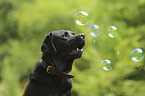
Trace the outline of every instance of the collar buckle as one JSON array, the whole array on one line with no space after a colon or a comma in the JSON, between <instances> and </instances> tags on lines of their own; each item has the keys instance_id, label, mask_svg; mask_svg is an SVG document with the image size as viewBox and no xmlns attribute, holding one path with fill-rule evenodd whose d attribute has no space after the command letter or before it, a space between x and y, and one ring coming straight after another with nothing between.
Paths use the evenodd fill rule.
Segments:
<instances>
[{"instance_id":1,"label":"collar buckle","mask_svg":"<svg viewBox=\"0 0 145 96\"><path fill-rule=\"evenodd\" d=\"M49 68L55 69L55 68L49 65L47 68L46 72L50 74L49 70L51 69Z\"/></svg>"}]
</instances>

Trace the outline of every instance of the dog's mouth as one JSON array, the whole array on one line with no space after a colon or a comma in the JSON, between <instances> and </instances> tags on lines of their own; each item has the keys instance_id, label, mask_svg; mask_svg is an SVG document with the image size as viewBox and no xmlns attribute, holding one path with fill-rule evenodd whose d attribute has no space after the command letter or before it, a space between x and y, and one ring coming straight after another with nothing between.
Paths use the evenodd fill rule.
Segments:
<instances>
[{"instance_id":1,"label":"dog's mouth","mask_svg":"<svg viewBox=\"0 0 145 96\"><path fill-rule=\"evenodd\" d=\"M79 44L81 45L76 46L78 47L73 48L71 52L70 53L71 56L72 54L73 58L77 58L81 57L83 53L84 41L81 43Z\"/></svg>"},{"instance_id":2,"label":"dog's mouth","mask_svg":"<svg viewBox=\"0 0 145 96\"><path fill-rule=\"evenodd\" d=\"M82 54L83 53L83 49L76 48L78 49L73 49L71 54Z\"/></svg>"}]
</instances>

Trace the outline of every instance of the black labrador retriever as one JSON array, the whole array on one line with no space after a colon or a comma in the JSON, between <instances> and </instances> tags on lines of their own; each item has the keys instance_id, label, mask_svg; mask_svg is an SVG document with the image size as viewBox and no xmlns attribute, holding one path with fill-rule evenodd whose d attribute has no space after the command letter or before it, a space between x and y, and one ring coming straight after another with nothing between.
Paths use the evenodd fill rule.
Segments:
<instances>
[{"instance_id":1,"label":"black labrador retriever","mask_svg":"<svg viewBox=\"0 0 145 96\"><path fill-rule=\"evenodd\" d=\"M83 53L83 49L82 49L85 44L85 35L83 34L79 34L75 35L73 32L66 30L57 30L59 31L55 31L51 32L47 35L42 43L41 50L43 52L42 55L42 60L36 62L34 70L31 71L29 75L29 82L25 91L23 95L24 96L71 96L72 82L73 75L68 73L71 71L74 59L80 58L81 57Z\"/></svg>"}]
</instances>

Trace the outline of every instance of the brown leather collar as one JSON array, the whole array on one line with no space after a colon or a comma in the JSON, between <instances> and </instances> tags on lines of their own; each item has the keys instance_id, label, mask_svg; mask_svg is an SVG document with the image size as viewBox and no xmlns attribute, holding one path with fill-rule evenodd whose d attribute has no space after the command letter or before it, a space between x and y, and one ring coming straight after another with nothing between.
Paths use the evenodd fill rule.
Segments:
<instances>
[{"instance_id":1,"label":"brown leather collar","mask_svg":"<svg viewBox=\"0 0 145 96\"><path fill-rule=\"evenodd\" d=\"M47 73L53 75L66 78L73 78L74 76L74 75L63 72L58 71L52 66L48 66L45 62L44 60L40 60L40 62L43 68L47 68L46 71Z\"/></svg>"}]
</instances>

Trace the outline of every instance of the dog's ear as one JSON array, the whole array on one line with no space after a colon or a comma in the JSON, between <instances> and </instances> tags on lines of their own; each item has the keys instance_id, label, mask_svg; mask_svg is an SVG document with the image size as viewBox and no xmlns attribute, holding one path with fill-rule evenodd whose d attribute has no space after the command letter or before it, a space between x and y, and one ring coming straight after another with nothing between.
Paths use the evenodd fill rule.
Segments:
<instances>
[{"instance_id":1,"label":"dog's ear","mask_svg":"<svg viewBox=\"0 0 145 96\"><path fill-rule=\"evenodd\" d=\"M53 40L53 35L51 31L47 36L46 34L44 41L42 42L41 49L42 52L45 52L49 54L56 54L57 52L57 51L54 45Z\"/></svg>"}]
</instances>

